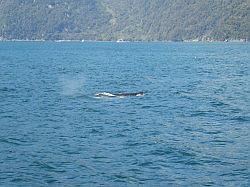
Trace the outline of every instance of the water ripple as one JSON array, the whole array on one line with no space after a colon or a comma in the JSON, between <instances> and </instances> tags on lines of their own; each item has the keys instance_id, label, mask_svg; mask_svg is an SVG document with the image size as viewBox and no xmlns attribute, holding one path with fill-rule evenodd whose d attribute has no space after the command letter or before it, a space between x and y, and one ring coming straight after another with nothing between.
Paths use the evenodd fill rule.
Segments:
<instances>
[{"instance_id":1,"label":"water ripple","mask_svg":"<svg viewBox=\"0 0 250 187\"><path fill-rule=\"evenodd\" d=\"M121 46L114 43L50 43L18 43L0 42L0 57L1 61L0 72L0 179L2 186L141 186L248 186L249 170L249 123L250 119L249 90L249 44L229 44L219 43L211 44L151 43L127 43ZM112 93L125 92L135 92L139 90L145 91L145 97L107 98L96 99L94 95L103 91Z\"/></svg>"}]
</instances>

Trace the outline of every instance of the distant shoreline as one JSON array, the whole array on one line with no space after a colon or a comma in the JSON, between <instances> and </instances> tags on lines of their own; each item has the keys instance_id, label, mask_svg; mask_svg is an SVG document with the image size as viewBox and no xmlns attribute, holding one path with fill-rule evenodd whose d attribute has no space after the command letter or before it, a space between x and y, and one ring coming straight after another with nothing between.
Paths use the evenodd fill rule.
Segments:
<instances>
[{"instance_id":1,"label":"distant shoreline","mask_svg":"<svg viewBox=\"0 0 250 187\"><path fill-rule=\"evenodd\" d=\"M137 41L135 40L131 41L127 41L125 40L121 42L114 40L75 40L50 40L38 39L32 40L26 39L28 40L14 39L0 39L0 42L50 42L61 43L65 43L70 42L68 43L75 42L79 43L96 42L103 42L108 43L106 42L115 43L248 43L249 41L245 39L240 39L234 40L236 39L228 40L199 40L195 39L191 40L175 41L169 41L165 40L159 41L149 41L143 40Z\"/></svg>"}]
</instances>

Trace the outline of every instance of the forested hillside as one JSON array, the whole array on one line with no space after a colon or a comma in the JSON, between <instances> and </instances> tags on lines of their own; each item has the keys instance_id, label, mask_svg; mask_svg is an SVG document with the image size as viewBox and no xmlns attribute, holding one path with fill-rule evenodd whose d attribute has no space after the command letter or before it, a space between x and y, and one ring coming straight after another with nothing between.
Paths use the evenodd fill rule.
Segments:
<instances>
[{"instance_id":1,"label":"forested hillside","mask_svg":"<svg viewBox=\"0 0 250 187\"><path fill-rule=\"evenodd\" d=\"M56 40L60 39L81 40L116 40L120 38L127 40L171 40L176 41L198 39L213 39L217 40L234 39L250 39L250 4L249 0L7 0L0 0L0 38L5 39L35 39Z\"/></svg>"}]
</instances>

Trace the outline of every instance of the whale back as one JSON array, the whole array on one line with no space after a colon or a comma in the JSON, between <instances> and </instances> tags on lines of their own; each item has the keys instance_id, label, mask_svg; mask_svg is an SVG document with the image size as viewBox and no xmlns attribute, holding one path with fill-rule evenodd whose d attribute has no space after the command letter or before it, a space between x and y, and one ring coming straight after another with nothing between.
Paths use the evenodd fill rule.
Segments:
<instances>
[{"instance_id":1,"label":"whale back","mask_svg":"<svg viewBox=\"0 0 250 187\"><path fill-rule=\"evenodd\" d=\"M136 96L144 96L144 92L127 93L113 93L115 94L106 92L102 92L100 93L95 94L96 97L121 97Z\"/></svg>"},{"instance_id":2,"label":"whale back","mask_svg":"<svg viewBox=\"0 0 250 187\"><path fill-rule=\"evenodd\" d=\"M119 96L143 96L144 94L144 92L138 92L134 93L120 93L114 94L112 95Z\"/></svg>"}]
</instances>

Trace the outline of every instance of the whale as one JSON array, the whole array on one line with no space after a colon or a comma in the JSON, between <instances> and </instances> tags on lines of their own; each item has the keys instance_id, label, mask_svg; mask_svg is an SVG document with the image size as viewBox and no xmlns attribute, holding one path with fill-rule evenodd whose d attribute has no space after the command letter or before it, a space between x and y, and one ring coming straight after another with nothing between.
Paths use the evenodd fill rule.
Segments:
<instances>
[{"instance_id":1,"label":"whale","mask_svg":"<svg viewBox=\"0 0 250 187\"><path fill-rule=\"evenodd\" d=\"M143 96L145 95L144 92L140 92L128 93L114 93L103 92L95 94L96 97L126 97L133 96L137 97L139 96Z\"/></svg>"}]
</instances>

